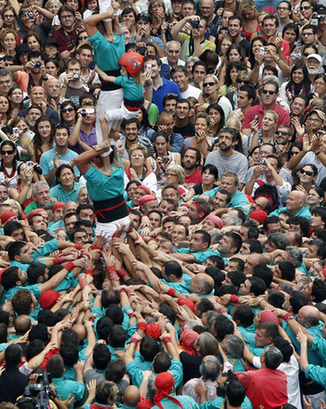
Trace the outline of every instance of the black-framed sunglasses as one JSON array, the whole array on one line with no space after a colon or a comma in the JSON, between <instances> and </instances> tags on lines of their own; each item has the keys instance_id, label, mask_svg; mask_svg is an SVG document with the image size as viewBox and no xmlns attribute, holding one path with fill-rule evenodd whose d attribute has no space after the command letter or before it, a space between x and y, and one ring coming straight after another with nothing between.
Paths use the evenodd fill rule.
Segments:
<instances>
[{"instance_id":1,"label":"black-framed sunglasses","mask_svg":"<svg viewBox=\"0 0 326 409\"><path fill-rule=\"evenodd\" d=\"M215 82L206 82L208 83L203 83L203 87L212 86L216 85L215 84Z\"/></svg>"},{"instance_id":2,"label":"black-framed sunglasses","mask_svg":"<svg viewBox=\"0 0 326 409\"><path fill-rule=\"evenodd\" d=\"M12 150L7 150L9 151L1 151L1 155L6 155L6 154L10 155L14 153L16 151Z\"/></svg>"},{"instance_id":3,"label":"black-framed sunglasses","mask_svg":"<svg viewBox=\"0 0 326 409\"><path fill-rule=\"evenodd\" d=\"M300 9L300 11L304 10L308 10L313 8L310 6L301 6Z\"/></svg>"},{"instance_id":4,"label":"black-framed sunglasses","mask_svg":"<svg viewBox=\"0 0 326 409\"><path fill-rule=\"evenodd\" d=\"M70 112L74 111L74 108L72 107L68 107L70 108L64 108L62 109L62 113Z\"/></svg>"},{"instance_id":5,"label":"black-framed sunglasses","mask_svg":"<svg viewBox=\"0 0 326 409\"><path fill-rule=\"evenodd\" d=\"M248 80L238 79L235 81L239 84L242 83L246 85L249 85L250 83L250 81Z\"/></svg>"},{"instance_id":6,"label":"black-framed sunglasses","mask_svg":"<svg viewBox=\"0 0 326 409\"><path fill-rule=\"evenodd\" d=\"M272 95L276 93L276 91L268 90L264 90L262 91L266 96L267 94Z\"/></svg>"},{"instance_id":7,"label":"black-framed sunglasses","mask_svg":"<svg viewBox=\"0 0 326 409\"><path fill-rule=\"evenodd\" d=\"M300 172L300 174L306 174L308 176L312 176L313 175L313 171L312 171L301 169Z\"/></svg>"},{"instance_id":8,"label":"black-framed sunglasses","mask_svg":"<svg viewBox=\"0 0 326 409\"><path fill-rule=\"evenodd\" d=\"M288 135L288 132L284 131L279 131L279 130L274 133L277 135L284 135L282 136Z\"/></svg>"}]
</instances>

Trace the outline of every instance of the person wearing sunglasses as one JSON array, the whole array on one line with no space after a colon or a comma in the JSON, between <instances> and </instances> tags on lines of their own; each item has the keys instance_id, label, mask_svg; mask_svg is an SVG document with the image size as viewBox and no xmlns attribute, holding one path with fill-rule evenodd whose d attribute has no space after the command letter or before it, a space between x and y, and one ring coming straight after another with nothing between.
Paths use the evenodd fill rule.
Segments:
<instances>
[{"instance_id":1,"label":"person wearing sunglasses","mask_svg":"<svg viewBox=\"0 0 326 409\"><path fill-rule=\"evenodd\" d=\"M303 148L299 153L291 157L288 163L288 168L295 171L300 170L304 165L312 164L317 167L318 173L315 182L318 187L322 181L326 176L326 132L320 129L325 123L326 117L325 113L318 110L313 110L308 113L306 121L310 122L312 127L318 129L312 131L314 134L312 143L310 143L307 135L303 135Z\"/></svg>"},{"instance_id":2,"label":"person wearing sunglasses","mask_svg":"<svg viewBox=\"0 0 326 409\"><path fill-rule=\"evenodd\" d=\"M64 101L61 106L60 114L60 118L61 122L66 124L69 128L73 126L76 122L76 112L77 110L75 105L70 101Z\"/></svg>"},{"instance_id":3,"label":"person wearing sunglasses","mask_svg":"<svg viewBox=\"0 0 326 409\"><path fill-rule=\"evenodd\" d=\"M262 125L264 114L267 110L275 111L278 115L278 120L276 124L276 129L282 124L290 125L290 116L288 112L277 104L276 100L279 95L279 85L277 81L273 80L268 80L263 86L261 91L262 99L262 103L250 108L246 113L244 117L242 128L242 133L249 135L251 132L251 127L250 123L254 120L256 115L258 115L258 129L260 129Z\"/></svg>"},{"instance_id":4,"label":"person wearing sunglasses","mask_svg":"<svg viewBox=\"0 0 326 409\"><path fill-rule=\"evenodd\" d=\"M1 156L2 158L0 164L0 182L5 182L8 188L9 189L13 188L17 186L17 168L20 163L17 158L17 150L14 143L8 140L3 142L2 142L0 150Z\"/></svg>"},{"instance_id":5,"label":"person wearing sunglasses","mask_svg":"<svg viewBox=\"0 0 326 409\"><path fill-rule=\"evenodd\" d=\"M302 167L299 171L298 180L299 178L299 182L296 186L295 184L292 189L294 189L302 191L305 193L307 193L309 189L313 187L315 184L318 173L317 167L315 165L311 164L307 164Z\"/></svg>"}]
</instances>

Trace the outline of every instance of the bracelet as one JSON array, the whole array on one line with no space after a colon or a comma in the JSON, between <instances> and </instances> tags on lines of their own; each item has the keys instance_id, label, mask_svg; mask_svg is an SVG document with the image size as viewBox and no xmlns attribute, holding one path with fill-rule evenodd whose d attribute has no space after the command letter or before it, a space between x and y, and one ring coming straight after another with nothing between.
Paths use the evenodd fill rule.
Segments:
<instances>
[{"instance_id":1,"label":"bracelet","mask_svg":"<svg viewBox=\"0 0 326 409\"><path fill-rule=\"evenodd\" d=\"M137 338L131 338L130 343L133 343L138 344L139 341L141 341Z\"/></svg>"},{"instance_id":2,"label":"bracelet","mask_svg":"<svg viewBox=\"0 0 326 409\"><path fill-rule=\"evenodd\" d=\"M69 272L72 271L74 268L75 267L73 262L70 262L68 263L63 267Z\"/></svg>"},{"instance_id":3,"label":"bracelet","mask_svg":"<svg viewBox=\"0 0 326 409\"><path fill-rule=\"evenodd\" d=\"M54 265L58 265L63 263L65 261L65 257L63 255L62 257L58 257L54 259L53 260Z\"/></svg>"},{"instance_id":4,"label":"bracelet","mask_svg":"<svg viewBox=\"0 0 326 409\"><path fill-rule=\"evenodd\" d=\"M319 150L319 151L315 153L317 157L322 151L322 149Z\"/></svg>"},{"instance_id":5,"label":"bracelet","mask_svg":"<svg viewBox=\"0 0 326 409\"><path fill-rule=\"evenodd\" d=\"M171 342L171 337L166 335L167 336L162 337L164 338L162 339L165 344L169 343L170 342L171 344L172 340Z\"/></svg>"},{"instance_id":6,"label":"bracelet","mask_svg":"<svg viewBox=\"0 0 326 409\"><path fill-rule=\"evenodd\" d=\"M301 20L300 18L300 21L304 21L305 19L305 18L304 16Z\"/></svg>"},{"instance_id":7,"label":"bracelet","mask_svg":"<svg viewBox=\"0 0 326 409\"><path fill-rule=\"evenodd\" d=\"M30 184L25 184L25 186L30 187L32 185Z\"/></svg>"},{"instance_id":8,"label":"bracelet","mask_svg":"<svg viewBox=\"0 0 326 409\"><path fill-rule=\"evenodd\" d=\"M138 329L142 330L146 330L147 325L146 322L139 322L137 325L137 331Z\"/></svg>"},{"instance_id":9,"label":"bracelet","mask_svg":"<svg viewBox=\"0 0 326 409\"><path fill-rule=\"evenodd\" d=\"M85 274L90 276L93 277L93 270L89 269L86 269L85 272Z\"/></svg>"},{"instance_id":10,"label":"bracelet","mask_svg":"<svg viewBox=\"0 0 326 409\"><path fill-rule=\"evenodd\" d=\"M121 288L120 290L119 288L119 294L123 293L123 292L127 294L127 292L125 288Z\"/></svg>"},{"instance_id":11,"label":"bracelet","mask_svg":"<svg viewBox=\"0 0 326 409\"><path fill-rule=\"evenodd\" d=\"M120 277L121 278L123 279L127 274L125 270L122 268L118 271L117 272L117 273Z\"/></svg>"},{"instance_id":12,"label":"bracelet","mask_svg":"<svg viewBox=\"0 0 326 409\"><path fill-rule=\"evenodd\" d=\"M96 292L96 296L102 296L102 291L104 290L99 290Z\"/></svg>"},{"instance_id":13,"label":"bracelet","mask_svg":"<svg viewBox=\"0 0 326 409\"><path fill-rule=\"evenodd\" d=\"M82 250L83 249L83 245L81 244L76 244L75 243L74 248L78 250Z\"/></svg>"},{"instance_id":14,"label":"bracelet","mask_svg":"<svg viewBox=\"0 0 326 409\"><path fill-rule=\"evenodd\" d=\"M92 250L102 250L101 247L100 247L96 245L93 245L89 248Z\"/></svg>"},{"instance_id":15,"label":"bracelet","mask_svg":"<svg viewBox=\"0 0 326 409\"><path fill-rule=\"evenodd\" d=\"M109 271L109 276L110 280L119 281L120 278L119 277L114 266L109 266L107 269L108 273Z\"/></svg>"},{"instance_id":16,"label":"bracelet","mask_svg":"<svg viewBox=\"0 0 326 409\"><path fill-rule=\"evenodd\" d=\"M294 319L294 317L291 312L289 312L282 318L287 322L289 321L287 320Z\"/></svg>"},{"instance_id":17,"label":"bracelet","mask_svg":"<svg viewBox=\"0 0 326 409\"><path fill-rule=\"evenodd\" d=\"M230 297L230 302L237 303L238 303L239 299L239 296L238 296L234 294L233 293Z\"/></svg>"}]
</instances>

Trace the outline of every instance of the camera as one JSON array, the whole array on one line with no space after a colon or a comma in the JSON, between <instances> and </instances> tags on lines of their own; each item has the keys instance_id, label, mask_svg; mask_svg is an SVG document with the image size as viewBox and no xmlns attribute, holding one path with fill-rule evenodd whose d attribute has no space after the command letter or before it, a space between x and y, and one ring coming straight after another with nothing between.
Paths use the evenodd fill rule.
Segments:
<instances>
[{"instance_id":1,"label":"camera","mask_svg":"<svg viewBox=\"0 0 326 409\"><path fill-rule=\"evenodd\" d=\"M146 69L149 73L152 69L152 64L147 64Z\"/></svg>"},{"instance_id":2,"label":"camera","mask_svg":"<svg viewBox=\"0 0 326 409\"><path fill-rule=\"evenodd\" d=\"M19 407L20 400L24 400L27 398L32 398L35 408L40 409L46 409L49 407L50 395L54 396L53 395L50 389L50 383L52 382L51 375L44 370L43 374L40 374L38 378L38 383L26 386L24 390L23 398L18 400L15 404Z\"/></svg>"},{"instance_id":3,"label":"camera","mask_svg":"<svg viewBox=\"0 0 326 409\"><path fill-rule=\"evenodd\" d=\"M28 14L28 19L30 20L34 20L34 15L32 11L29 11Z\"/></svg>"},{"instance_id":4,"label":"camera","mask_svg":"<svg viewBox=\"0 0 326 409\"><path fill-rule=\"evenodd\" d=\"M26 161L26 168L28 169L33 168L33 162L32 161L28 161L27 163Z\"/></svg>"},{"instance_id":5,"label":"camera","mask_svg":"<svg viewBox=\"0 0 326 409\"><path fill-rule=\"evenodd\" d=\"M199 27L199 22L197 21L193 21L192 23L191 21L191 25L194 29L198 29Z\"/></svg>"},{"instance_id":6,"label":"camera","mask_svg":"<svg viewBox=\"0 0 326 409\"><path fill-rule=\"evenodd\" d=\"M162 163L168 163L169 159L167 156L164 156L162 159Z\"/></svg>"},{"instance_id":7,"label":"camera","mask_svg":"<svg viewBox=\"0 0 326 409\"><path fill-rule=\"evenodd\" d=\"M41 62L35 62L34 64L34 68L40 68L41 66Z\"/></svg>"},{"instance_id":8,"label":"camera","mask_svg":"<svg viewBox=\"0 0 326 409\"><path fill-rule=\"evenodd\" d=\"M265 160L264 159L260 159L259 161L259 165L265 165Z\"/></svg>"},{"instance_id":9,"label":"camera","mask_svg":"<svg viewBox=\"0 0 326 409\"><path fill-rule=\"evenodd\" d=\"M15 137L19 137L19 132L18 128L13 128L13 136Z\"/></svg>"},{"instance_id":10,"label":"camera","mask_svg":"<svg viewBox=\"0 0 326 409\"><path fill-rule=\"evenodd\" d=\"M301 59L302 56L301 53L293 53L289 56L295 59Z\"/></svg>"},{"instance_id":11,"label":"camera","mask_svg":"<svg viewBox=\"0 0 326 409\"><path fill-rule=\"evenodd\" d=\"M169 30L173 29L174 25L173 23L168 23L168 29L171 29Z\"/></svg>"},{"instance_id":12,"label":"camera","mask_svg":"<svg viewBox=\"0 0 326 409\"><path fill-rule=\"evenodd\" d=\"M78 112L84 117L86 117L87 114L94 114L95 112L95 110L90 108L90 109L83 108Z\"/></svg>"},{"instance_id":13,"label":"camera","mask_svg":"<svg viewBox=\"0 0 326 409\"><path fill-rule=\"evenodd\" d=\"M259 115L254 115L254 120L257 121L259 120Z\"/></svg>"},{"instance_id":14,"label":"camera","mask_svg":"<svg viewBox=\"0 0 326 409\"><path fill-rule=\"evenodd\" d=\"M79 75L77 74L73 74L73 80L78 80L79 79Z\"/></svg>"},{"instance_id":15,"label":"camera","mask_svg":"<svg viewBox=\"0 0 326 409\"><path fill-rule=\"evenodd\" d=\"M43 172L40 166L39 165L35 165L37 166L34 166L34 171L40 175L44 174L43 173Z\"/></svg>"},{"instance_id":16,"label":"camera","mask_svg":"<svg viewBox=\"0 0 326 409\"><path fill-rule=\"evenodd\" d=\"M265 55L265 47L260 47L260 51L258 52L262 55Z\"/></svg>"}]
</instances>

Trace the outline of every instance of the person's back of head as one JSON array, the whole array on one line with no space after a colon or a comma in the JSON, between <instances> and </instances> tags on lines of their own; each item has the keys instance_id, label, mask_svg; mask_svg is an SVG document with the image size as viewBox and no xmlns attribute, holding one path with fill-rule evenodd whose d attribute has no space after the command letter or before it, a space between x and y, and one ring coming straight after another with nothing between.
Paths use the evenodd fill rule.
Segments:
<instances>
[{"instance_id":1,"label":"person's back of head","mask_svg":"<svg viewBox=\"0 0 326 409\"><path fill-rule=\"evenodd\" d=\"M127 338L127 334L123 327L120 325L116 324L111 328L109 337L109 341L110 345L114 348L124 347Z\"/></svg>"},{"instance_id":2,"label":"person's back of head","mask_svg":"<svg viewBox=\"0 0 326 409\"><path fill-rule=\"evenodd\" d=\"M116 304L110 304L108 307L105 315L111 319L114 323L114 324L118 324L121 325L123 321L124 317L124 314L120 306Z\"/></svg>"},{"instance_id":3,"label":"person's back of head","mask_svg":"<svg viewBox=\"0 0 326 409\"><path fill-rule=\"evenodd\" d=\"M242 383L237 380L233 380L228 383L226 390L226 397L229 405L233 407L240 407L242 404L245 398L246 394L246 390Z\"/></svg>"},{"instance_id":4,"label":"person's back of head","mask_svg":"<svg viewBox=\"0 0 326 409\"><path fill-rule=\"evenodd\" d=\"M27 345L25 353L26 360L29 361L35 356L42 352L44 350L45 346L44 342L40 340L34 340Z\"/></svg>"},{"instance_id":5,"label":"person's back of head","mask_svg":"<svg viewBox=\"0 0 326 409\"><path fill-rule=\"evenodd\" d=\"M46 345L48 343L49 337L48 329L46 325L44 324L38 324L34 326L33 326L28 336L29 341L31 342L35 339L39 339L43 341Z\"/></svg>"},{"instance_id":6,"label":"person's back of head","mask_svg":"<svg viewBox=\"0 0 326 409\"><path fill-rule=\"evenodd\" d=\"M95 399L98 404L107 405L108 403L111 407L115 402L115 399L118 391L118 387L114 382L104 381L97 385L96 390L96 395Z\"/></svg>"},{"instance_id":7,"label":"person's back of head","mask_svg":"<svg viewBox=\"0 0 326 409\"><path fill-rule=\"evenodd\" d=\"M216 330L218 340L222 341L226 335L231 334L233 334L234 328L232 321L227 317L223 315L218 315L215 320L214 326L215 332Z\"/></svg>"},{"instance_id":8,"label":"person's back of head","mask_svg":"<svg viewBox=\"0 0 326 409\"><path fill-rule=\"evenodd\" d=\"M272 346L268 348L264 355L265 360L265 364L268 369L276 369L283 361L283 356L280 350L274 346Z\"/></svg>"},{"instance_id":9,"label":"person's back of head","mask_svg":"<svg viewBox=\"0 0 326 409\"><path fill-rule=\"evenodd\" d=\"M158 374L159 373L168 371L171 365L171 359L167 352L163 351L158 354L157 354L153 363L153 368L154 372Z\"/></svg>"},{"instance_id":10,"label":"person's back of head","mask_svg":"<svg viewBox=\"0 0 326 409\"><path fill-rule=\"evenodd\" d=\"M74 345L76 344L71 343L67 343L63 344L60 349L60 355L62 356L64 363L65 366L69 367L73 367L78 361L79 355L78 350L78 346Z\"/></svg>"},{"instance_id":11,"label":"person's back of head","mask_svg":"<svg viewBox=\"0 0 326 409\"><path fill-rule=\"evenodd\" d=\"M105 316L100 318L97 323L96 329L99 339L103 339L107 344L111 329L114 325L113 321L109 318Z\"/></svg>"},{"instance_id":12,"label":"person's back of head","mask_svg":"<svg viewBox=\"0 0 326 409\"><path fill-rule=\"evenodd\" d=\"M136 386L132 385L129 385L125 390L123 396L123 401L126 406L131 407L136 407L137 405L140 401L140 394L139 390Z\"/></svg>"},{"instance_id":13,"label":"person's back of head","mask_svg":"<svg viewBox=\"0 0 326 409\"><path fill-rule=\"evenodd\" d=\"M105 378L109 381L111 381L117 384L120 382L126 373L126 365L123 359L114 359L110 361L105 370Z\"/></svg>"},{"instance_id":14,"label":"person's back of head","mask_svg":"<svg viewBox=\"0 0 326 409\"><path fill-rule=\"evenodd\" d=\"M64 362L62 357L58 354L51 356L47 363L46 367L47 371L51 374L52 378L61 378L64 372Z\"/></svg>"},{"instance_id":15,"label":"person's back of head","mask_svg":"<svg viewBox=\"0 0 326 409\"><path fill-rule=\"evenodd\" d=\"M97 344L96 344L93 351L93 355L94 367L99 370L105 370L111 360L111 355L110 351L106 345L101 343Z\"/></svg>"},{"instance_id":16,"label":"person's back of head","mask_svg":"<svg viewBox=\"0 0 326 409\"><path fill-rule=\"evenodd\" d=\"M5 352L6 367L11 368L13 368L18 367L21 361L22 355L22 350L20 346L16 344L11 344L13 345L9 345Z\"/></svg>"},{"instance_id":17,"label":"person's back of head","mask_svg":"<svg viewBox=\"0 0 326 409\"><path fill-rule=\"evenodd\" d=\"M154 358L160 351L160 347L157 342L153 337L149 335L145 335L142 339L140 345L140 353L144 359L144 360L148 362L152 362Z\"/></svg>"}]
</instances>

